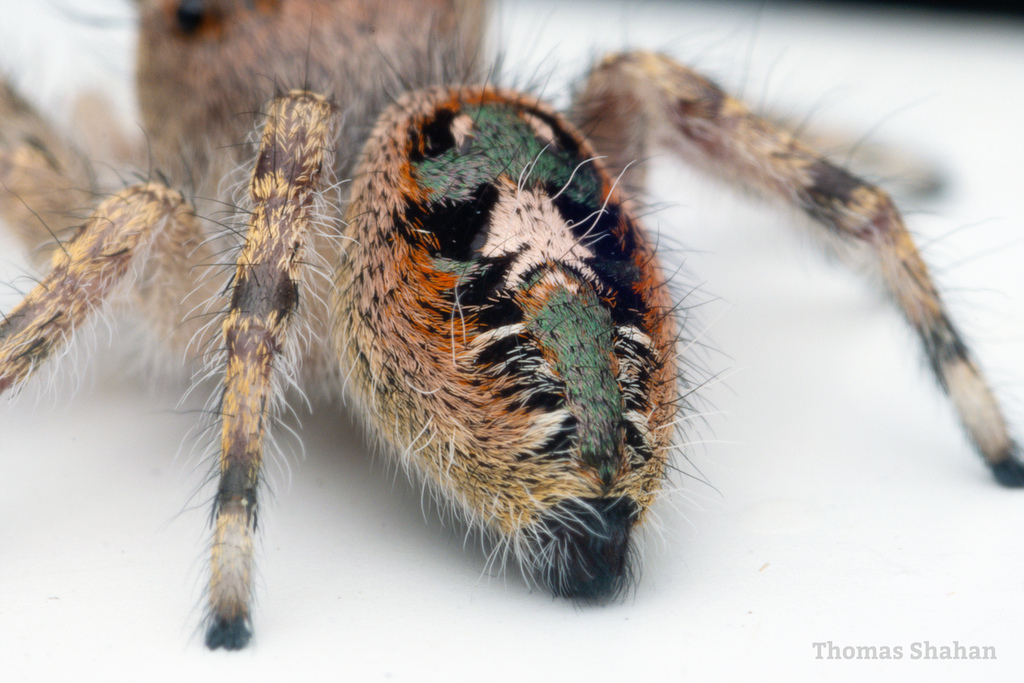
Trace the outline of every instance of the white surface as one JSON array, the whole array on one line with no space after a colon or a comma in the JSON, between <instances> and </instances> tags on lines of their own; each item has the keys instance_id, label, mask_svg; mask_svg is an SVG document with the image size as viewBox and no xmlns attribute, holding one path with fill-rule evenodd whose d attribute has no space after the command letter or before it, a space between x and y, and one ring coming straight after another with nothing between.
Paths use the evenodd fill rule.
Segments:
<instances>
[{"instance_id":1,"label":"white surface","mask_svg":"<svg viewBox=\"0 0 1024 683\"><path fill-rule=\"evenodd\" d=\"M291 478L276 476L273 498L264 507L255 646L241 653L207 652L195 632L205 556L206 494L191 500L196 478L179 448L194 417L175 407L179 395L104 371L70 399L31 389L0 416L0 680L294 680L321 679L609 681L762 680L788 675L794 680L1007 680L1024 668L1019 646L1024 606L1024 492L999 489L967 446L901 323L869 288L799 245L787 219L713 188L694 191L687 175L668 168L655 197L671 205L648 219L669 241L686 243L688 275L711 301L700 313L716 349L706 362L728 378L706 390L714 439L692 449L692 461L714 487L678 477L682 489L659 504L659 527L647 534L642 582L624 604L582 609L528 589L517 575L487 576L482 553L420 506L419 491L371 456L349 420L327 409L302 419L306 459L291 458ZM1020 161L1024 156L1024 27L1006 22L940 22L909 15L816 14L725 3L651 6L520 3L498 14L513 66L524 53L560 78L580 73L588 58L623 44L667 49L757 103L788 107L928 151L949 170L951 194L910 218L969 339L1021 425L1024 336L1024 197ZM0 41L7 62L50 107L87 60L59 56L58 33L38 17L49 5L35 0L1 0ZM127 75L117 43L128 30L99 30L73 20L70 30L114 81ZM995 662L912 661L910 646L923 641L996 647ZM816 661L812 642L903 647L902 661ZM45 40L58 56L34 70L33 40Z\"/></svg>"}]
</instances>

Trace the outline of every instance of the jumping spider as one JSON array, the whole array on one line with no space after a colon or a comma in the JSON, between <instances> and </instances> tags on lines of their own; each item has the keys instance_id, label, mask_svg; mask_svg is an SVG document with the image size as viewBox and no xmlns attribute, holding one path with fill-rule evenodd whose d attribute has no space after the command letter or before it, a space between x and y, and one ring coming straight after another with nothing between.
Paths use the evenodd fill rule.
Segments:
<instances>
[{"instance_id":1,"label":"jumping spider","mask_svg":"<svg viewBox=\"0 0 1024 683\"><path fill-rule=\"evenodd\" d=\"M644 181L642 160L662 145L693 166L802 210L819 226L822 240L875 265L875 275L919 336L937 380L949 396L972 443L1003 485L1024 486L1024 470L998 404L952 322L899 214L885 193L825 159L690 69L661 54L639 51L607 55L594 66L562 114L530 94L495 86L481 47L487 11L482 0L139 0L138 96L147 146L147 158L122 160L150 170L146 181L118 189L102 187L96 171L6 84L0 94L0 211L28 250L37 251L56 234L49 274L0 322L0 392L19 386L97 312L113 303L131 303L160 339L222 378L213 413L220 439L206 639L208 647L241 648L250 640L254 534L265 437L290 385L344 394L384 447L421 476L426 485L555 595L597 601L619 595L631 576L631 537L659 493L691 388L682 351L688 336L632 197ZM89 202L95 207L81 226L68 218Z\"/></svg>"}]
</instances>

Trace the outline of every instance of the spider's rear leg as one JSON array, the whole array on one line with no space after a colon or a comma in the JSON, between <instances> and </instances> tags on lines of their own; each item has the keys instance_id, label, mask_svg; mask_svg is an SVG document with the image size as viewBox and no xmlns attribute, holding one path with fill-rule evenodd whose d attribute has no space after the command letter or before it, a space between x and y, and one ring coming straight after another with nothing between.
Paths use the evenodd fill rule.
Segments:
<instances>
[{"instance_id":1,"label":"spider's rear leg","mask_svg":"<svg viewBox=\"0 0 1024 683\"><path fill-rule=\"evenodd\" d=\"M654 144L665 144L687 162L739 185L800 208L823 229L822 236L841 245L841 251L874 263L880 280L918 334L939 383L953 403L965 431L1002 485L1024 487L1024 468L998 402L946 310L927 269L888 194L821 157L792 136L751 113L748 108L702 76L664 56L644 51L607 56L593 71L574 105L573 117L603 153L611 155L609 166L624 173L624 182L637 188L643 180L638 165L628 166L630 161L648 156Z\"/></svg>"},{"instance_id":2,"label":"spider's rear leg","mask_svg":"<svg viewBox=\"0 0 1024 683\"><path fill-rule=\"evenodd\" d=\"M298 301L305 249L316 195L326 182L337 131L336 108L319 96L304 92L294 92L276 99L270 106L249 188L253 205L244 246L237 261L229 311L223 325L223 344L227 354L221 407L222 433L219 485L215 501L215 523L209 591L209 624L205 643L211 648L237 649L245 646L251 637L250 610L252 583L253 535L256 526L257 492L267 424L281 395L282 362L295 343L288 334Z\"/></svg>"},{"instance_id":3,"label":"spider's rear leg","mask_svg":"<svg viewBox=\"0 0 1024 683\"><path fill-rule=\"evenodd\" d=\"M0 169L0 217L8 223L15 235L33 254L42 245L51 243L54 237L63 238L69 230L81 223L82 207L88 206L95 191L91 165L85 157L70 147L32 107L7 83L0 79Z\"/></svg>"},{"instance_id":4,"label":"spider's rear leg","mask_svg":"<svg viewBox=\"0 0 1024 683\"><path fill-rule=\"evenodd\" d=\"M53 254L51 271L14 309L0 320L0 393L25 380L44 362L67 345L74 331L84 323L115 294L136 261L152 250L160 248L184 248L199 241L192 209L177 192L156 182L127 188L105 200L71 240L60 245ZM178 309L156 311L161 315L172 318ZM181 258L180 251L165 256Z\"/></svg>"}]
</instances>

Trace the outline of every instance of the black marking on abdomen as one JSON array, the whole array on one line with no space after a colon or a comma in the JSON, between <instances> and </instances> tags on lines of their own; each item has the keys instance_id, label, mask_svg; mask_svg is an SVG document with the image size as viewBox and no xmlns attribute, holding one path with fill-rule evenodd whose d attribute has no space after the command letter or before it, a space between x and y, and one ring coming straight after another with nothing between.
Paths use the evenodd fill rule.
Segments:
<instances>
[{"instance_id":1,"label":"black marking on abdomen","mask_svg":"<svg viewBox=\"0 0 1024 683\"><path fill-rule=\"evenodd\" d=\"M457 115L455 111L448 109L441 109L436 112L434 119L421 125L414 124L408 131L408 137L412 144L412 149L409 155L409 160L414 163L419 163L429 158L435 158L455 147L455 140L452 130L452 125Z\"/></svg>"},{"instance_id":2,"label":"black marking on abdomen","mask_svg":"<svg viewBox=\"0 0 1024 683\"><path fill-rule=\"evenodd\" d=\"M615 352L620 361L619 381L626 409L646 414L650 407L649 392L652 375L656 367L656 354L653 348L628 334L629 328L617 327L614 343ZM634 328L639 332L640 328Z\"/></svg>"},{"instance_id":3,"label":"black marking on abdomen","mask_svg":"<svg viewBox=\"0 0 1024 683\"><path fill-rule=\"evenodd\" d=\"M624 441L625 445L633 450L642 461L646 462L653 456L653 452L644 440L643 435L638 426L631 420L627 418L623 421L624 431Z\"/></svg>"},{"instance_id":4,"label":"black marking on abdomen","mask_svg":"<svg viewBox=\"0 0 1024 683\"><path fill-rule=\"evenodd\" d=\"M505 283L508 273L515 258L515 254L510 254L495 258L476 258L477 265L459 280L455 288L444 295L449 308L448 320L473 318L476 328L485 331L523 322L524 314L521 308L515 301L511 293L506 290Z\"/></svg>"},{"instance_id":5,"label":"black marking on abdomen","mask_svg":"<svg viewBox=\"0 0 1024 683\"><path fill-rule=\"evenodd\" d=\"M621 209L617 204L609 202L605 205L586 204L576 201L566 191L559 194L560 190L549 186L547 192L575 238L599 258L620 261L626 261L636 249L635 237L631 231L625 231L621 239L616 233L620 233Z\"/></svg>"},{"instance_id":6,"label":"black marking on abdomen","mask_svg":"<svg viewBox=\"0 0 1024 683\"><path fill-rule=\"evenodd\" d=\"M409 203L403 213L397 208L393 219L397 231L411 244L425 248L431 256L461 261L472 260L474 247L481 241L477 238L484 234L490 225L492 211L499 198L499 192L493 184L484 183L477 186L469 198L459 200L442 199L423 206Z\"/></svg>"},{"instance_id":7,"label":"black marking on abdomen","mask_svg":"<svg viewBox=\"0 0 1024 683\"><path fill-rule=\"evenodd\" d=\"M517 460L564 461L572 459L578 428L578 420L570 414L562 422L556 430L537 448L517 455Z\"/></svg>"},{"instance_id":8,"label":"black marking on abdomen","mask_svg":"<svg viewBox=\"0 0 1024 683\"><path fill-rule=\"evenodd\" d=\"M513 398L512 407L531 411L538 410L549 411L564 408L566 403L565 389L561 382L548 374L537 371L545 362L536 344L527 333L513 333L491 341L479 350L474 360L475 365L483 372L495 379L503 377L512 378L512 383L496 391L496 396L500 398Z\"/></svg>"}]
</instances>

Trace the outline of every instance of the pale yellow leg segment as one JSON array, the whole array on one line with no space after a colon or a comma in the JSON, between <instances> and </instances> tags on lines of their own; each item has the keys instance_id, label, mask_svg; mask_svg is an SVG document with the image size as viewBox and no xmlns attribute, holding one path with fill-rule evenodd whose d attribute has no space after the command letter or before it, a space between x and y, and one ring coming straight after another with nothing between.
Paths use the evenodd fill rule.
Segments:
<instances>
[{"instance_id":1,"label":"pale yellow leg segment","mask_svg":"<svg viewBox=\"0 0 1024 683\"><path fill-rule=\"evenodd\" d=\"M684 160L736 184L802 209L822 228L821 234L840 248L877 265L881 282L919 335L940 386L948 393L967 435L1003 485L1024 486L1024 471L1001 409L988 384L949 317L927 269L888 194L831 163L786 132L752 114L746 106L697 73L664 56L643 51L609 56L594 69L574 106L573 117L602 153L609 155L612 169L623 173L626 184L637 188L642 182L642 164L628 164L646 158L656 146L667 146Z\"/></svg>"},{"instance_id":2,"label":"pale yellow leg segment","mask_svg":"<svg viewBox=\"0 0 1024 683\"><path fill-rule=\"evenodd\" d=\"M223 326L223 339L227 355L222 402L222 439L219 486L215 504L216 523L212 550L209 595L210 622L205 641L210 648L236 649L244 646L251 636L251 602L253 566L253 537L257 515L257 489L267 427L280 397L281 362L289 344L289 325L298 302L303 263L316 193L322 191L329 178L338 125L335 107L318 95L295 91L271 103L249 189L253 205L245 244L237 262L230 310Z\"/></svg>"}]
</instances>

